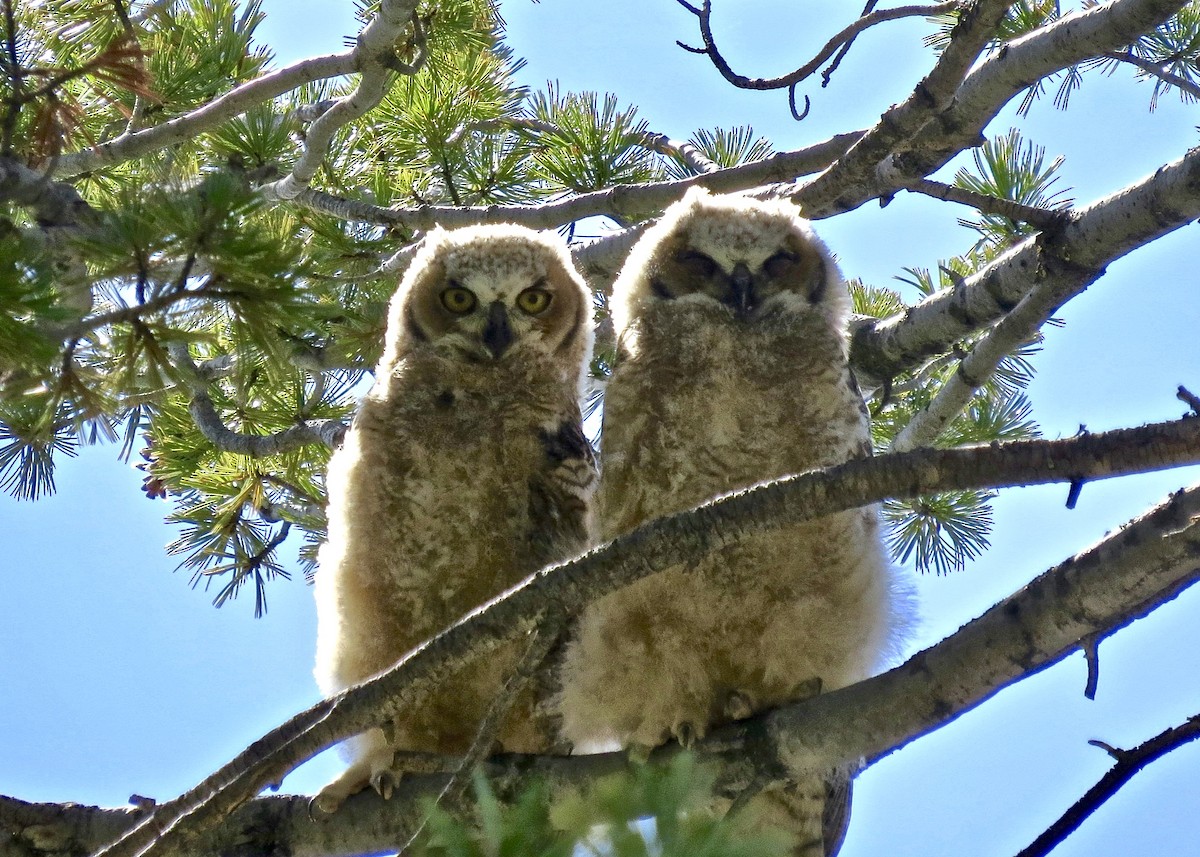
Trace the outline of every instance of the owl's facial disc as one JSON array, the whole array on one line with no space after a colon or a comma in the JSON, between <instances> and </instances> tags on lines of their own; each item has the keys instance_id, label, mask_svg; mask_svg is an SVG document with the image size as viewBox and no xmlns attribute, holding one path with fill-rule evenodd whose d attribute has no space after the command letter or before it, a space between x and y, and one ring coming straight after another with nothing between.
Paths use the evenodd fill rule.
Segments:
<instances>
[{"instance_id":1,"label":"owl's facial disc","mask_svg":"<svg viewBox=\"0 0 1200 857\"><path fill-rule=\"evenodd\" d=\"M544 278L518 292L519 285L475 282L472 289L457 279L449 278L446 285L437 296L443 318L441 326L448 343L455 343L473 360L499 360L523 337L532 333L540 318L545 316L555 299Z\"/></svg>"},{"instance_id":2,"label":"owl's facial disc","mask_svg":"<svg viewBox=\"0 0 1200 857\"><path fill-rule=\"evenodd\" d=\"M759 318L767 305L798 297L812 304L822 300L825 275L824 265L818 253L796 238L789 236L772 243L773 247L752 244L748 246L713 243L704 253L687 245L661 257L649 281L651 293L660 300L703 298L711 299L731 310L739 320L750 321Z\"/></svg>"}]
</instances>

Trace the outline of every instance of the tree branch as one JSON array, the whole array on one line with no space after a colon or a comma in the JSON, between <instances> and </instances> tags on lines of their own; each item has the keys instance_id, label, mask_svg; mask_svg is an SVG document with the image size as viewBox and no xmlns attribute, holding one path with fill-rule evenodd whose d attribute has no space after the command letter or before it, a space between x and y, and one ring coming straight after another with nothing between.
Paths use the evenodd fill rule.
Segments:
<instances>
[{"instance_id":1,"label":"tree branch","mask_svg":"<svg viewBox=\"0 0 1200 857\"><path fill-rule=\"evenodd\" d=\"M72 186L65 183L52 181L49 176L32 169L13 159L0 156L0 201L10 201L16 205L31 208L40 224L47 227L76 225L92 216L93 210Z\"/></svg>"},{"instance_id":2,"label":"tree branch","mask_svg":"<svg viewBox=\"0 0 1200 857\"><path fill-rule=\"evenodd\" d=\"M905 182L905 190L945 201L950 201L969 206L983 213L1003 216L1016 223L1027 223L1044 230L1050 230L1062 225L1067 215L1066 209L1052 209L1028 205L922 177Z\"/></svg>"},{"instance_id":3,"label":"tree branch","mask_svg":"<svg viewBox=\"0 0 1200 857\"><path fill-rule=\"evenodd\" d=\"M793 190L793 198L805 207L807 218L822 218L853 209L872 199L888 199L915 178L929 176L964 149L980 144L982 130L1012 98L1041 78L1136 41L1138 37L1169 20L1187 4L1187 0L1112 0L1093 8L1066 15L1024 36L1007 43L972 70L953 94L952 100L912 137L890 151L880 146L875 161L868 160L855 170L839 168L840 179L816 193L803 186ZM888 120L891 110L880 121Z\"/></svg>"},{"instance_id":4,"label":"tree branch","mask_svg":"<svg viewBox=\"0 0 1200 857\"><path fill-rule=\"evenodd\" d=\"M851 361L864 383L872 387L915 367L930 356L947 351L955 341L1001 318L1039 285L1062 301L1084 290L1102 275L1107 265L1136 249L1200 217L1200 149L1194 149L1179 160L1163 167L1146 179L1069 214L1063 227L1029 237L954 288L938 292L899 315L858 327L852 338Z\"/></svg>"},{"instance_id":5,"label":"tree branch","mask_svg":"<svg viewBox=\"0 0 1200 857\"><path fill-rule=\"evenodd\" d=\"M1020 853L1016 857L1044 857L1071 834L1107 800L1114 795L1137 773L1149 764L1171 751L1200 737L1200 715L1195 715L1181 725L1170 728L1131 750L1119 751L1115 754L1116 764L1061 817Z\"/></svg>"},{"instance_id":6,"label":"tree branch","mask_svg":"<svg viewBox=\"0 0 1200 857\"><path fill-rule=\"evenodd\" d=\"M791 181L797 177L823 169L844 153L861 132L851 132L799 150L775 154L760 161L707 173L686 179L633 185L619 185L550 202L525 205L445 206L427 205L405 208L384 208L360 201L343 199L309 189L296 194L295 201L310 208L354 220L383 225L397 225L411 231L424 231L438 225L448 228L486 223L514 223L536 229L550 229L591 216L609 216L619 220L641 220L661 210L682 197L690 186L699 185L717 193L734 192L761 185Z\"/></svg>"},{"instance_id":7,"label":"tree branch","mask_svg":"<svg viewBox=\"0 0 1200 857\"><path fill-rule=\"evenodd\" d=\"M936 393L932 400L914 414L908 423L892 441L891 451L902 452L933 443L969 403L977 390L992 376L1003 359L1039 330L1061 306L1077 293L1074 282L1047 279L1037 283L1003 319L959 361L958 368Z\"/></svg>"},{"instance_id":8,"label":"tree branch","mask_svg":"<svg viewBox=\"0 0 1200 857\"><path fill-rule=\"evenodd\" d=\"M865 178L873 177L877 167L911 140L928 123L951 104L971 66L993 37L1011 3L1006 0L975 0L961 14L939 59L927 76L920 81L906 101L887 110L876 125L851 147L844 156L792 195L806 212L819 211L832 213L847 210L841 200L847 186L853 187Z\"/></svg>"},{"instance_id":9,"label":"tree branch","mask_svg":"<svg viewBox=\"0 0 1200 857\"><path fill-rule=\"evenodd\" d=\"M163 805L97 857L152 857L186 846L257 793L321 749L391 719L404 710L422 706L450 672L531 631L531 620L548 611L552 622L576 614L590 602L646 576L676 566L692 569L699 559L726 542L891 497L910 497L933 492L1102 478L1200 461L1200 418L1052 441L1029 441L945 450L929 449L856 461L738 492L682 514L660 519L570 562L538 572L420 646L389 671L326 700L282 725L180 798ZM801 751L788 743L781 752L794 768Z\"/></svg>"},{"instance_id":10,"label":"tree branch","mask_svg":"<svg viewBox=\"0 0 1200 857\"><path fill-rule=\"evenodd\" d=\"M356 68L356 51L307 59L239 85L224 95L188 113L149 128L129 134L123 134L117 139L60 157L53 167L54 174L65 177L71 177L118 164L190 139L256 106L313 81L353 73Z\"/></svg>"},{"instance_id":11,"label":"tree branch","mask_svg":"<svg viewBox=\"0 0 1200 857\"><path fill-rule=\"evenodd\" d=\"M1200 86L1184 77L1172 73L1164 69L1154 62L1138 56L1131 50L1121 51L1110 51L1103 55L1109 58L1124 63L1132 65L1147 75L1161 82L1177 88L1188 95L1193 99L1200 99Z\"/></svg>"},{"instance_id":12,"label":"tree branch","mask_svg":"<svg viewBox=\"0 0 1200 857\"><path fill-rule=\"evenodd\" d=\"M949 721L1015 681L1059 661L1102 632L1108 635L1173 597L1200 576L1200 488L1190 489L1115 533L1090 550L1055 567L948 638L886 674L716 730L693 748L701 760L719 762L718 789L732 795L757 778L785 776L781 761L796 770L821 769L866 755L875 759ZM388 805L370 791L350 798L337 813L315 825L307 815L307 798L263 797L234 812L222 826L192 840L159 843L154 852L165 855L225 853L233 844L268 851L284 846L291 855L336 855L379 851L407 839L420 824L429 801L448 785L451 774L405 775ZM30 843L38 851L91 851L142 818L136 811L32 804L0 797L0 825L19 843ZM546 781L554 794L577 790L597 777L623 770L628 763L624 752L574 757L495 756L482 767L501 797L510 799L534 780ZM674 745L657 749L651 759L660 761L679 751ZM272 736L259 743L259 753L269 751Z\"/></svg>"},{"instance_id":13,"label":"tree branch","mask_svg":"<svg viewBox=\"0 0 1200 857\"><path fill-rule=\"evenodd\" d=\"M861 16L830 39L814 58L789 74L773 78L750 78L734 72L717 47L711 28L711 0L705 0L701 8L688 7L698 18L701 33L705 48L701 50L683 47L687 50L706 54L724 78L736 88L755 90L771 90L791 87L814 74L822 64L836 53L841 47L850 43L862 32L878 24L907 17L929 17L958 10L967 5L961 0L953 0L932 5L910 5L875 11Z\"/></svg>"},{"instance_id":14,"label":"tree branch","mask_svg":"<svg viewBox=\"0 0 1200 857\"><path fill-rule=\"evenodd\" d=\"M167 347L172 358L179 366L191 392L189 412L202 435L221 451L257 458L275 455L310 444L323 444L332 449L339 445L348 428L341 420L331 419L301 423L283 431L268 435L246 434L233 431L225 425L213 402L202 374L188 353L186 343L171 343Z\"/></svg>"},{"instance_id":15,"label":"tree branch","mask_svg":"<svg viewBox=\"0 0 1200 857\"><path fill-rule=\"evenodd\" d=\"M391 73L399 69L395 53L395 44L407 27L411 26L419 58L412 68L401 69L406 73L415 73L424 59L423 33L415 16L417 0L382 0L375 16L360 33L354 53L356 70L361 75L354 91L339 100L312 123L306 136L303 152L289 175L262 188L265 198L273 200L286 200L294 198L306 189L329 150L336 130L363 116L381 102L390 87Z\"/></svg>"}]
</instances>

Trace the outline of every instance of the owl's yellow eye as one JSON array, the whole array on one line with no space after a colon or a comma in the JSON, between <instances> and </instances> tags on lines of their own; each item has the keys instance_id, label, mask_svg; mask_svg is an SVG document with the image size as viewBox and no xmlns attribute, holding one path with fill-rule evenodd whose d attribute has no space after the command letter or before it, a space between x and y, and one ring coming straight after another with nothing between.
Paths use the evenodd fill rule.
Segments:
<instances>
[{"instance_id":1,"label":"owl's yellow eye","mask_svg":"<svg viewBox=\"0 0 1200 857\"><path fill-rule=\"evenodd\" d=\"M464 314L475 308L477 301L475 295L468 289L458 286L451 286L443 291L440 296L441 303L450 312L456 314Z\"/></svg>"},{"instance_id":2,"label":"owl's yellow eye","mask_svg":"<svg viewBox=\"0 0 1200 857\"><path fill-rule=\"evenodd\" d=\"M517 304L520 309L530 315L536 315L546 310L553 298L549 291L536 287L531 287L521 292L517 297Z\"/></svg>"}]
</instances>

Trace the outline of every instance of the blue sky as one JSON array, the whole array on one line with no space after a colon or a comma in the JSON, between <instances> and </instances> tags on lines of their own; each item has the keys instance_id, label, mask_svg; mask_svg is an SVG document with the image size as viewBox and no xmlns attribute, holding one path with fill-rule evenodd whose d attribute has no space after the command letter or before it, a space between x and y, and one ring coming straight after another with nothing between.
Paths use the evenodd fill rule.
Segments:
<instances>
[{"instance_id":1,"label":"blue sky","mask_svg":"<svg viewBox=\"0 0 1200 857\"><path fill-rule=\"evenodd\" d=\"M116 448L101 447L60 463L58 495L31 505L0 497L0 743L0 792L27 799L120 805L134 792L166 800L189 787L266 731L317 699L311 668L315 630L311 593L300 578L271 587L268 617L254 621L249 598L215 610L203 592L191 590L163 549L175 533L161 522L169 506L142 497L139 472L115 461ZM1005 692L986 705L887 759L860 779L845 857L1016 853L1102 774L1109 760L1088 738L1128 747L1200 710L1200 591L1192 591L1102 644L1099 697L1083 698L1084 668L1079 655ZM698 41L692 17L672 0L506 0L502 6L515 52L530 61L521 78L535 88L554 78L565 88L613 91L660 132L683 138L697 127L750 123L782 149L799 147L867 124L902 97L931 62L930 52L912 48L927 29L920 19L886 26L862 36L828 90L811 87L813 114L801 124L788 117L784 94L733 91L702 58L682 53L673 41ZM1049 331L1030 393L1036 417L1050 438L1176 417L1185 409L1173 396L1177 384L1200 388L1200 279L1195 266L1196 224L1126 258L1060 313L1067 325ZM918 579L924 624L918 645L934 642L1032 578L1177 489L1200 480L1200 468L1087 484L1076 511L1066 511L1064 486L1009 490L997 502L992 551L961 574ZM1024 120L1007 108L988 130L999 135L1015 123L1027 137L1066 157L1060 182L1082 204L1115 191L1196 146L1199 111L1170 97L1148 114L1149 88L1121 69L1111 78L1091 73L1066 114L1042 100ZM1200 747L1192 746L1151 765L1055 853L1061 856L1188 853L1200 839ZM848 275L886 286L906 266L929 266L970 246L973 235L955 224L970 211L901 194L885 209L875 205L817 225ZM808 59L828 36L846 23L847 3L776 0L715 0L714 27L732 64L749 74L779 74ZM343 49L343 36L356 32L351 2L268 2L261 36L284 61ZM339 767L328 753L285 781L287 791L313 791Z\"/></svg>"}]
</instances>

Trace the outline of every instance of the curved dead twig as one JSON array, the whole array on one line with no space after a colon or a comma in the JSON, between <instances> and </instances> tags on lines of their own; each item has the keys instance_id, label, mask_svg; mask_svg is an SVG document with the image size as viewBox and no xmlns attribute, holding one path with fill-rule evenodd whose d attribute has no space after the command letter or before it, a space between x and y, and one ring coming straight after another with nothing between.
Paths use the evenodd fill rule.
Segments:
<instances>
[{"instance_id":1,"label":"curved dead twig","mask_svg":"<svg viewBox=\"0 0 1200 857\"><path fill-rule=\"evenodd\" d=\"M737 88L762 91L793 87L812 75L841 48L845 48L862 32L879 24L908 17L930 17L964 8L967 4L958 0L929 5L913 5L866 12L830 39L812 59L792 72L775 78L750 78L734 71L717 47L711 28L711 0L705 0L700 9L683 2L680 3L697 16L704 47L695 49L681 43L680 47L693 53L706 54L723 77Z\"/></svg>"}]
</instances>

